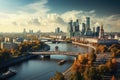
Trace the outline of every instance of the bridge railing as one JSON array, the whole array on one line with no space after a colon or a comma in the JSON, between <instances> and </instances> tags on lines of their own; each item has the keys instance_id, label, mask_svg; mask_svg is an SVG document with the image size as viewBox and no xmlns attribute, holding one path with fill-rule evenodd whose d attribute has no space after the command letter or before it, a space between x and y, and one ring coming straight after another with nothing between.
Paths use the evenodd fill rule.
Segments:
<instances>
[{"instance_id":1,"label":"bridge railing","mask_svg":"<svg viewBox=\"0 0 120 80\"><path fill-rule=\"evenodd\" d=\"M45 52L30 52L30 54L43 55L67 55L76 56L80 53L78 52L74 52L62 51L49 51Z\"/></svg>"}]
</instances>

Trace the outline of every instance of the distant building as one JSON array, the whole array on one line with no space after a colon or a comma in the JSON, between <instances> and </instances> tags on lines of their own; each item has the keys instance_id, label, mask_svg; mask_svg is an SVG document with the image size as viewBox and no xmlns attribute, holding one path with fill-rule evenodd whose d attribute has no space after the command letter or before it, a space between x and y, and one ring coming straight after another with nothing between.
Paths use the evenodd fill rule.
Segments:
<instances>
[{"instance_id":1,"label":"distant building","mask_svg":"<svg viewBox=\"0 0 120 80\"><path fill-rule=\"evenodd\" d=\"M100 30L100 26L96 27L96 36L99 36Z\"/></svg>"},{"instance_id":2,"label":"distant building","mask_svg":"<svg viewBox=\"0 0 120 80\"><path fill-rule=\"evenodd\" d=\"M76 22L73 22L73 27L72 25L73 29L73 32L76 32Z\"/></svg>"},{"instance_id":3,"label":"distant building","mask_svg":"<svg viewBox=\"0 0 120 80\"><path fill-rule=\"evenodd\" d=\"M60 28L58 26L55 30L55 33L60 33Z\"/></svg>"},{"instance_id":4,"label":"distant building","mask_svg":"<svg viewBox=\"0 0 120 80\"><path fill-rule=\"evenodd\" d=\"M13 43L20 44L22 42L23 42L24 39L22 38L14 38L13 41Z\"/></svg>"},{"instance_id":5,"label":"distant building","mask_svg":"<svg viewBox=\"0 0 120 80\"><path fill-rule=\"evenodd\" d=\"M75 26L75 32L79 32L80 31L79 28L79 20L77 19L74 26Z\"/></svg>"},{"instance_id":6,"label":"distant building","mask_svg":"<svg viewBox=\"0 0 120 80\"><path fill-rule=\"evenodd\" d=\"M4 42L10 42L10 38L9 37L5 37L4 40Z\"/></svg>"},{"instance_id":7,"label":"distant building","mask_svg":"<svg viewBox=\"0 0 120 80\"><path fill-rule=\"evenodd\" d=\"M2 42L1 45L1 49L8 49L6 50L17 49L18 47L18 45L14 43L10 42Z\"/></svg>"},{"instance_id":8,"label":"distant building","mask_svg":"<svg viewBox=\"0 0 120 80\"><path fill-rule=\"evenodd\" d=\"M23 34L26 34L27 33L25 27L23 30Z\"/></svg>"},{"instance_id":9,"label":"distant building","mask_svg":"<svg viewBox=\"0 0 120 80\"><path fill-rule=\"evenodd\" d=\"M104 31L103 26L102 24L100 30L99 34L99 38L104 38Z\"/></svg>"},{"instance_id":10,"label":"distant building","mask_svg":"<svg viewBox=\"0 0 120 80\"><path fill-rule=\"evenodd\" d=\"M86 28L85 27L85 23L82 23L82 35L86 34L85 33Z\"/></svg>"},{"instance_id":11,"label":"distant building","mask_svg":"<svg viewBox=\"0 0 120 80\"><path fill-rule=\"evenodd\" d=\"M90 29L90 17L86 17L86 28L89 29Z\"/></svg>"},{"instance_id":12,"label":"distant building","mask_svg":"<svg viewBox=\"0 0 120 80\"><path fill-rule=\"evenodd\" d=\"M100 38L102 39L90 37L80 37L79 41L80 40L81 41L85 41L91 43L106 44L110 44L108 45L114 44L118 44L118 40L114 39L107 39L103 38L105 39Z\"/></svg>"},{"instance_id":13,"label":"distant building","mask_svg":"<svg viewBox=\"0 0 120 80\"><path fill-rule=\"evenodd\" d=\"M29 34L33 34L33 30L29 30Z\"/></svg>"},{"instance_id":14,"label":"distant building","mask_svg":"<svg viewBox=\"0 0 120 80\"><path fill-rule=\"evenodd\" d=\"M79 36L80 34L79 35L80 32L79 27L79 23L78 19L74 22L71 20L68 24L67 33L67 37L70 38L75 36Z\"/></svg>"},{"instance_id":15,"label":"distant building","mask_svg":"<svg viewBox=\"0 0 120 80\"><path fill-rule=\"evenodd\" d=\"M95 36L95 27L93 27L93 36Z\"/></svg>"},{"instance_id":16,"label":"distant building","mask_svg":"<svg viewBox=\"0 0 120 80\"><path fill-rule=\"evenodd\" d=\"M73 35L73 21L72 20L68 23L67 32L67 38L71 38Z\"/></svg>"},{"instance_id":17,"label":"distant building","mask_svg":"<svg viewBox=\"0 0 120 80\"><path fill-rule=\"evenodd\" d=\"M114 39L119 39L117 34L115 34Z\"/></svg>"},{"instance_id":18,"label":"distant building","mask_svg":"<svg viewBox=\"0 0 120 80\"><path fill-rule=\"evenodd\" d=\"M90 26L90 17L86 17L86 21L85 19L86 22L85 27L85 31L84 35L87 36L92 36L92 32Z\"/></svg>"},{"instance_id":19,"label":"distant building","mask_svg":"<svg viewBox=\"0 0 120 80\"><path fill-rule=\"evenodd\" d=\"M68 32L73 32L73 20L71 20L68 24L68 30L67 28Z\"/></svg>"}]
</instances>

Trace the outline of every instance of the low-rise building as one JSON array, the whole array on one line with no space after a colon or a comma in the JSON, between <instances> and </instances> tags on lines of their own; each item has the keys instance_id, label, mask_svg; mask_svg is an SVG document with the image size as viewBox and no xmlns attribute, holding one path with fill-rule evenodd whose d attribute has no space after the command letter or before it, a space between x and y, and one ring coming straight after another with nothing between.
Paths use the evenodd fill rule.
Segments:
<instances>
[{"instance_id":1,"label":"low-rise building","mask_svg":"<svg viewBox=\"0 0 120 80\"><path fill-rule=\"evenodd\" d=\"M18 45L14 43L10 42L1 42L1 49L9 49L7 50L13 49L17 49L18 47Z\"/></svg>"},{"instance_id":2,"label":"low-rise building","mask_svg":"<svg viewBox=\"0 0 120 80\"><path fill-rule=\"evenodd\" d=\"M78 40L87 42L92 43L105 44L118 44L119 41L117 39L113 39L101 38L88 37L80 37L80 39Z\"/></svg>"}]
</instances>

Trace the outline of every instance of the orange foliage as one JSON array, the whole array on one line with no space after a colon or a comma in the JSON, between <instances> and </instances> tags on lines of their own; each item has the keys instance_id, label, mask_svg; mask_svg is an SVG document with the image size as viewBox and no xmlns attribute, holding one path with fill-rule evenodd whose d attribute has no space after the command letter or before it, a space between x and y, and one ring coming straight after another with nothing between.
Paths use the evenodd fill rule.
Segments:
<instances>
[{"instance_id":1,"label":"orange foliage","mask_svg":"<svg viewBox=\"0 0 120 80\"><path fill-rule=\"evenodd\" d=\"M116 80L115 76L113 75L111 80Z\"/></svg>"},{"instance_id":2,"label":"orange foliage","mask_svg":"<svg viewBox=\"0 0 120 80\"><path fill-rule=\"evenodd\" d=\"M116 64L116 58L113 58L112 61L113 64Z\"/></svg>"}]
</instances>

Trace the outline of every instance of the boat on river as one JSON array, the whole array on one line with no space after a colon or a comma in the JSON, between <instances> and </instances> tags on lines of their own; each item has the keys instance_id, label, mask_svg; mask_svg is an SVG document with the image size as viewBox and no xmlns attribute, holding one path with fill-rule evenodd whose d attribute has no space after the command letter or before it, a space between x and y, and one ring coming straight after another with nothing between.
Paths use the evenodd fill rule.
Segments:
<instances>
[{"instance_id":1,"label":"boat on river","mask_svg":"<svg viewBox=\"0 0 120 80\"><path fill-rule=\"evenodd\" d=\"M59 65L63 65L66 61L64 60L62 60L58 62Z\"/></svg>"},{"instance_id":2,"label":"boat on river","mask_svg":"<svg viewBox=\"0 0 120 80\"><path fill-rule=\"evenodd\" d=\"M1 75L0 76L0 80L6 80L6 79L11 77L15 75L16 75L16 71L12 70L8 70L8 71L4 73Z\"/></svg>"}]
</instances>

